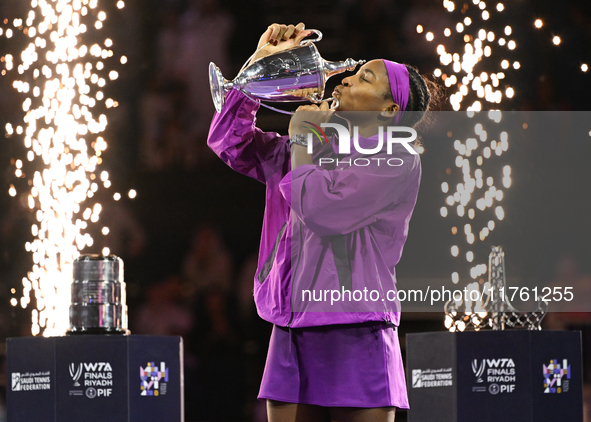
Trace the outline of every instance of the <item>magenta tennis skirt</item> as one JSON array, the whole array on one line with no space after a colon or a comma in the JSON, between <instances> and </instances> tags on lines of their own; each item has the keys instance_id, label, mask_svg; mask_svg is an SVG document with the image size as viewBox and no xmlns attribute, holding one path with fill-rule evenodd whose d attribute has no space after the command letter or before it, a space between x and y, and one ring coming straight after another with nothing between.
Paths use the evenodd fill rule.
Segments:
<instances>
[{"instance_id":1,"label":"magenta tennis skirt","mask_svg":"<svg viewBox=\"0 0 591 422\"><path fill-rule=\"evenodd\" d=\"M364 322L366 323L297 328L286 328L274 325L270 341L268 354L258 398L295 403L311 404L329 407L378 407L393 406L404 409L409 409L404 370L396 328L383 322Z\"/></svg>"}]
</instances>

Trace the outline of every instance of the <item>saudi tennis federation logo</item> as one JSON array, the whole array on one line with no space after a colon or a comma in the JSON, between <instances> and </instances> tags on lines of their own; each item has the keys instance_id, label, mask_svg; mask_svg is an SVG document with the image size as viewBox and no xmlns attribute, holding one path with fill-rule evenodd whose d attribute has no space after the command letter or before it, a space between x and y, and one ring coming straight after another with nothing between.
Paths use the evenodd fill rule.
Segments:
<instances>
[{"instance_id":1,"label":"saudi tennis federation logo","mask_svg":"<svg viewBox=\"0 0 591 422\"><path fill-rule=\"evenodd\" d=\"M308 121L304 121L304 123L306 123L310 125L311 126L304 126L304 128L308 129L316 135L316 136L319 140L321 145L323 145L323 139L327 146L329 143L328 139L325 133L322 129L322 128L317 125L313 123Z\"/></svg>"}]
</instances>

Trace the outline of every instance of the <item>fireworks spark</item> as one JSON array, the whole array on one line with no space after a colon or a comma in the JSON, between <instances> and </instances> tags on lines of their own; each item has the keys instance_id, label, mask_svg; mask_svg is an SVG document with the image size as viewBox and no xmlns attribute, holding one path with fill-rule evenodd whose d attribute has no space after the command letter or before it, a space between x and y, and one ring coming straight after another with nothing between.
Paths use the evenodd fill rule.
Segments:
<instances>
[{"instance_id":1,"label":"fireworks spark","mask_svg":"<svg viewBox=\"0 0 591 422\"><path fill-rule=\"evenodd\" d=\"M506 12L503 4L499 2L494 10L489 11L485 2L478 0L473 0L471 5L464 4L462 11L456 11L455 4L449 0L444 0L443 5L449 13L455 13L459 20L455 26L456 35L463 41L463 51L455 52L448 52L445 43L440 43L436 48L442 67L435 69L433 73L436 77L440 77L450 92L450 103L454 110L480 111L486 108L482 102L488 103L491 109L498 109L504 97L512 98L514 94L513 88L503 82L505 78L505 71L511 66L517 70L520 66L520 62L508 60L517 46L516 42L511 38L513 32L512 27L508 25L504 27L500 34L491 29L490 21L492 14L501 15ZM453 32L451 28L446 28L441 35L448 39L452 36ZM462 107L464 101L473 97L477 97L470 105ZM428 31L427 36L428 41L436 40L434 34Z\"/></svg>"},{"instance_id":2,"label":"fireworks spark","mask_svg":"<svg viewBox=\"0 0 591 422\"><path fill-rule=\"evenodd\" d=\"M13 20L13 28L0 28L0 36L21 37L27 45L21 53L15 56L8 54L2 57L3 75L16 70L18 74L11 85L25 98L22 104L24 115L21 123L5 125L6 135L14 140L21 139L27 151L26 160L14 159L16 181L29 190L27 196L29 208L35 212L36 223L30 229L35 239L24 246L32 255L33 265L31 271L22 279L23 293L19 302L15 297L11 301L13 306L21 305L24 309L34 300L32 314L32 333L48 336L62 335L68 327L68 314L70 295L71 264L84 248L93 246L93 238L85 232L89 224L98 223L102 208L101 203L87 204L96 193L101 182L105 189L111 185L108 172L103 171L97 180L98 169L102 163L101 155L107 148L107 142L101 135L107 127L107 118L103 109L118 106L115 100L105 97L104 90L108 82L118 78L118 72L110 70L114 54L112 49L113 41L107 38L101 43L85 44L84 39L99 36L107 16L99 7L98 0L32 0L26 18ZM16 196L20 189L11 184L9 190L10 196ZM117 8L124 8L124 1L118 1ZM127 58L121 57L120 62L125 63Z\"/></svg>"},{"instance_id":3,"label":"fireworks spark","mask_svg":"<svg viewBox=\"0 0 591 422\"><path fill-rule=\"evenodd\" d=\"M443 5L446 10L458 19L454 27L444 29L442 34L425 33L428 42L442 41L436 47L441 66L432 73L441 79L448 90L450 103L455 111L465 110L469 118L475 117L475 113L488 109L486 122L475 123L472 134L464 140L456 139L453 144L456 153L455 170L448 170L447 179L441 186L442 192L447 195L440 211L442 217L459 221L451 229L453 241L450 251L452 257L462 260L469 266L468 273L464 277L458 272L451 273L451 281L456 284L463 280L468 291L488 289L482 277L489 270L486 262L487 256L480 257L476 252L478 243L485 242L505 216L502 202L505 195L504 190L511 186L511 166L499 166L499 159L509 149L509 133L500 131L494 126L502 121L501 103L516 97L515 89L507 83L506 71L520 69L520 62L514 59L517 44L512 37L513 30L510 25L497 25L507 11L503 3L498 3L490 10L485 2L478 0L463 4L462 9L456 9L454 1L444 0ZM481 303L463 303L467 313L482 311ZM462 51L447 51L453 45L462 45ZM450 330L464 330L459 326L450 326ZM421 32L427 30L421 26ZM498 184L502 180L502 189Z\"/></svg>"}]
</instances>

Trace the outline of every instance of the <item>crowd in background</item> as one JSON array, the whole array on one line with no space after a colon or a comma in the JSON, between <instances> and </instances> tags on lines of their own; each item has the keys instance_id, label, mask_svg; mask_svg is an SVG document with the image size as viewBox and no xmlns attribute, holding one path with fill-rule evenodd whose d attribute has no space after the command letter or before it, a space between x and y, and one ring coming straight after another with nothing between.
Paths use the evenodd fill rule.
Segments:
<instances>
[{"instance_id":1,"label":"crowd in background","mask_svg":"<svg viewBox=\"0 0 591 422\"><path fill-rule=\"evenodd\" d=\"M208 63L216 62L227 79L232 79L256 47L260 35L271 22L306 23L307 27L321 29L325 37L318 47L324 58L332 60L386 58L415 65L425 74L439 66L435 42L429 42L415 30L418 23L438 34L456 24L436 0L351 0L278 3L265 0L243 2L236 0L127 0L125 9L110 11L106 27L128 62L110 93L118 98L119 107L110 113L111 158L113 178L123 187L138 187L138 201L108 202L100 224L111 227L108 238L96 233L98 251L103 243L125 260L132 334L182 335L185 340L186 421L265 421L265 404L256 400L271 326L257 316L251 294L264 200L263 187L248 185L244 193L227 171L205 144L213 110L208 81ZM532 33L522 40L523 71L509 76L522 79L519 94L509 108L527 110L575 110L588 108L588 98L575 85L581 76L571 63L550 58L551 44L545 45ZM0 337L28 335L30 312L6 306L11 297L10 288L16 287L28 270L30 258L20 245L30 238L26 199L8 200L2 192L0 215L0 305ZM574 2L567 13L570 41L577 40L576 48L565 38L564 57L590 57L581 47L591 45L591 15L583 2ZM515 24L551 9L549 2L514 1L515 14L507 18ZM557 265L556 277L586 277L576 270L576 258L565 256ZM0 84L0 113L12 117L14 97L7 83ZM214 177L220 185L233 186L237 189L218 206L216 187L209 187ZM285 119L260 111L270 127L285 131ZM14 173L3 170L2 190ZM542 72L526 61L547 63ZM0 15L15 3L0 4ZM173 191L175 200L167 204L166 194ZM553 321L560 326L568 326L568 321ZM9 158L10 151L1 153L1 159ZM5 389L5 373L0 382Z\"/></svg>"}]
</instances>

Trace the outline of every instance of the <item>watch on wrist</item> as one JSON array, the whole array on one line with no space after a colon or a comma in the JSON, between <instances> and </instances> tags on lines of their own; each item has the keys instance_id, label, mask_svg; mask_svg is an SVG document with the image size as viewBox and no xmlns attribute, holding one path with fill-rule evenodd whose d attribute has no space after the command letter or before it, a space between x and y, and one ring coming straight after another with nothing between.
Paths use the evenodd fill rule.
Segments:
<instances>
[{"instance_id":1,"label":"watch on wrist","mask_svg":"<svg viewBox=\"0 0 591 422\"><path fill-rule=\"evenodd\" d=\"M306 147L308 146L308 140L307 135L303 134L296 134L291 136L289 141L290 145L295 144L300 145Z\"/></svg>"}]
</instances>

